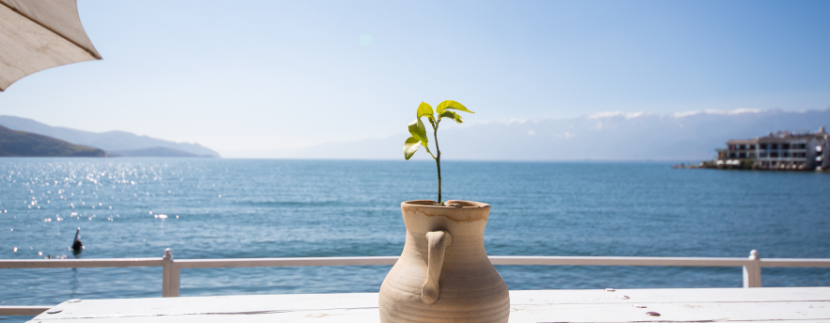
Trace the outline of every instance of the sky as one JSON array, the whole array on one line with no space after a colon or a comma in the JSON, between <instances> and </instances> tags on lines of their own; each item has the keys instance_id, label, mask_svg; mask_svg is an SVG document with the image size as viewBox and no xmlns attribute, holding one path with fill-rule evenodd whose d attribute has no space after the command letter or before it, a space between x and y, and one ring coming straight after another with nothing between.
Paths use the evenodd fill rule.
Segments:
<instances>
[{"instance_id":1,"label":"sky","mask_svg":"<svg viewBox=\"0 0 830 323\"><path fill-rule=\"evenodd\" d=\"M126 1L78 0L80 17L89 36L104 60L60 66L25 77L0 94L0 114L31 118L47 124L97 132L119 130L180 142L197 142L230 157L244 157L271 150L399 135L405 140L406 127L422 100L434 106L448 98L462 103L477 114L464 116L468 123L521 119L569 118L611 111L670 114L701 110L767 109L808 110L830 107L830 1L280 1Z\"/></svg>"}]
</instances>

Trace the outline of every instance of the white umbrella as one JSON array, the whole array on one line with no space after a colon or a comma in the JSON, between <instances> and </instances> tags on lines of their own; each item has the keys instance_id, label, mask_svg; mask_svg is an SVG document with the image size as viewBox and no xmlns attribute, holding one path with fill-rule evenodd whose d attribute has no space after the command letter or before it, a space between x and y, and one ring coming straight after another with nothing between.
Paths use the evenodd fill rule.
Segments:
<instances>
[{"instance_id":1,"label":"white umbrella","mask_svg":"<svg viewBox=\"0 0 830 323\"><path fill-rule=\"evenodd\" d=\"M78 13L76 0L0 0L0 91L3 91L14 82L30 74L53 67L101 58L83 29Z\"/></svg>"}]
</instances>

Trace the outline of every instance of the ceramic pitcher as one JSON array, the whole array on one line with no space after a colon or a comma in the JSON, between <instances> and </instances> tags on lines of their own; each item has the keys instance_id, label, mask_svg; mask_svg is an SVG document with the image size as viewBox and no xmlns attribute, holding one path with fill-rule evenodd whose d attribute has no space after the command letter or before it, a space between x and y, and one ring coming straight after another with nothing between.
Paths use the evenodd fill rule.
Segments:
<instances>
[{"instance_id":1,"label":"ceramic pitcher","mask_svg":"<svg viewBox=\"0 0 830 323\"><path fill-rule=\"evenodd\" d=\"M503 280L487 257L483 239L483 235L491 206L485 203L450 200L440 207L430 200L407 201L401 204L404 222L406 226L406 240L402 255L388 274L381 287L379 297L379 308L381 323L405 322L507 322L510 310L508 290Z\"/></svg>"}]
</instances>

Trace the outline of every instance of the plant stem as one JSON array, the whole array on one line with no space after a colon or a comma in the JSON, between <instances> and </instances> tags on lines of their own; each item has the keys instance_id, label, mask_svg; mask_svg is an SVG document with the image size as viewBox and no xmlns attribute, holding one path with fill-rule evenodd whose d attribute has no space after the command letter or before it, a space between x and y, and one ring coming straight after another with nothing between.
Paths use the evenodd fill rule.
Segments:
<instances>
[{"instance_id":1,"label":"plant stem","mask_svg":"<svg viewBox=\"0 0 830 323\"><path fill-rule=\"evenodd\" d=\"M437 153L435 158L437 166L438 184L438 199L437 201L439 205L443 205L442 199L441 188L441 169L440 162L441 154L438 142L437 136L438 124L441 121L436 121L434 129L434 135L435 145Z\"/></svg>"}]
</instances>

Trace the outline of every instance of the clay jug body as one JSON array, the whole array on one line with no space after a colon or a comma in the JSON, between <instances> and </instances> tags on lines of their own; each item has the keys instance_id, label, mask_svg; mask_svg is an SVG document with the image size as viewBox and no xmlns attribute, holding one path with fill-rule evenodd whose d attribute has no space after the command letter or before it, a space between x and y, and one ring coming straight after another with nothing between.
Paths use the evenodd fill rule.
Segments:
<instances>
[{"instance_id":1,"label":"clay jug body","mask_svg":"<svg viewBox=\"0 0 830 323\"><path fill-rule=\"evenodd\" d=\"M489 214L490 206L484 203L461 201L447 201L445 206L435 206L433 200L405 201L401 206L406 229L406 242L401 256L386 277L381 287L379 297L379 308L381 323L412 322L507 322L510 309L508 290L503 280L487 257L483 239L483 235Z\"/></svg>"}]
</instances>

